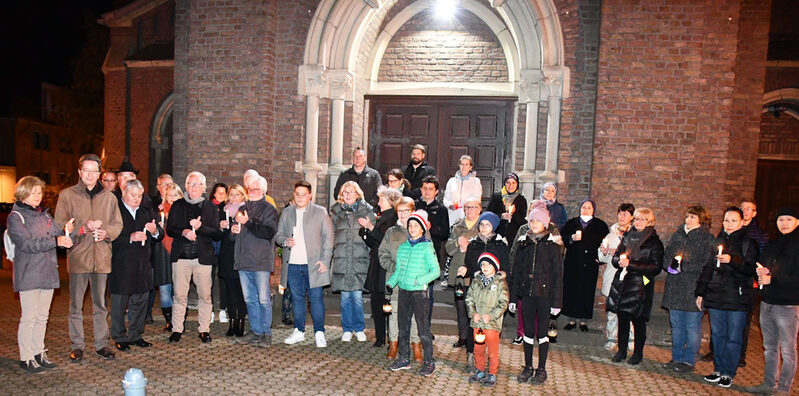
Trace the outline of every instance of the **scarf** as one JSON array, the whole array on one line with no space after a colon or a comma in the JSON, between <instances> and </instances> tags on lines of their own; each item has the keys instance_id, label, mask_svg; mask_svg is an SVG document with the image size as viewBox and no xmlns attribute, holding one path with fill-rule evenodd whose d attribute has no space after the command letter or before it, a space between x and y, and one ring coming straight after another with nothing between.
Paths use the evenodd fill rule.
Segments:
<instances>
[{"instance_id":1,"label":"scarf","mask_svg":"<svg viewBox=\"0 0 799 396\"><path fill-rule=\"evenodd\" d=\"M518 188L515 192L511 193L507 191L506 187L503 186L501 190L501 194L503 203L506 207L512 205L515 200L520 194L520 192Z\"/></svg>"},{"instance_id":2,"label":"scarf","mask_svg":"<svg viewBox=\"0 0 799 396\"><path fill-rule=\"evenodd\" d=\"M464 177L465 176L461 176L461 172L460 171L456 173L456 177L462 182L474 175L474 172L471 171Z\"/></svg>"},{"instance_id":3,"label":"scarf","mask_svg":"<svg viewBox=\"0 0 799 396\"><path fill-rule=\"evenodd\" d=\"M625 236L627 239L625 245L631 259L638 259L640 255L640 249L642 245L654 232L654 227L648 225L644 230L640 231L634 228L630 229Z\"/></svg>"},{"instance_id":4,"label":"scarf","mask_svg":"<svg viewBox=\"0 0 799 396\"><path fill-rule=\"evenodd\" d=\"M408 238L408 242L409 242L411 246L415 246L417 244L422 242L429 241L424 235L416 239L413 239L409 234Z\"/></svg>"},{"instance_id":5,"label":"scarf","mask_svg":"<svg viewBox=\"0 0 799 396\"><path fill-rule=\"evenodd\" d=\"M346 214L348 214L352 212L357 211L359 202L357 199L353 205L346 205L348 204L342 202L340 206L345 213Z\"/></svg>"},{"instance_id":6,"label":"scarf","mask_svg":"<svg viewBox=\"0 0 799 396\"><path fill-rule=\"evenodd\" d=\"M489 277L481 273L481 280L484 287L487 287L493 280L496 275L496 273L493 275Z\"/></svg>"},{"instance_id":7,"label":"scarf","mask_svg":"<svg viewBox=\"0 0 799 396\"><path fill-rule=\"evenodd\" d=\"M234 219L239 210L244 204L246 202L242 202L238 204L227 203L224 207L224 211L228 213L232 221L232 219Z\"/></svg>"},{"instance_id":8,"label":"scarf","mask_svg":"<svg viewBox=\"0 0 799 396\"><path fill-rule=\"evenodd\" d=\"M492 238L496 235L493 231L489 236L485 236L481 233L478 233L478 238L484 243L486 243Z\"/></svg>"},{"instance_id":9,"label":"scarf","mask_svg":"<svg viewBox=\"0 0 799 396\"><path fill-rule=\"evenodd\" d=\"M547 206L553 205L556 202L557 198L555 198L551 200L547 200L545 197L545 191L547 187L551 186L555 187L556 191L556 196L557 194L557 186L552 182L546 182L542 187L539 196L540 199L545 201Z\"/></svg>"},{"instance_id":10,"label":"scarf","mask_svg":"<svg viewBox=\"0 0 799 396\"><path fill-rule=\"evenodd\" d=\"M205 196L200 196L199 198L195 199L194 200L190 198L188 194L187 193L184 197L184 200L190 204L194 205L200 203L205 200Z\"/></svg>"}]
</instances>

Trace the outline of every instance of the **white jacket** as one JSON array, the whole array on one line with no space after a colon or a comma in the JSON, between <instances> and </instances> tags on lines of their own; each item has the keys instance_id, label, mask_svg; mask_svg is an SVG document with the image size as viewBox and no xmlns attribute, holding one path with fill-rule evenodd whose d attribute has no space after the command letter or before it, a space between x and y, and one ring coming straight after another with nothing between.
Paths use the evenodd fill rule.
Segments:
<instances>
[{"instance_id":1,"label":"white jacket","mask_svg":"<svg viewBox=\"0 0 799 396\"><path fill-rule=\"evenodd\" d=\"M598 251L598 261L606 265L603 275L603 279L601 292L606 298L609 294L611 285L617 270L611 263L611 259L613 258L615 251L621 241L622 236L619 230L619 224L615 223L610 227L610 231L603 240ZM602 246L612 249L607 255L603 254L601 250Z\"/></svg>"},{"instance_id":2,"label":"white jacket","mask_svg":"<svg viewBox=\"0 0 799 396\"><path fill-rule=\"evenodd\" d=\"M476 176L476 172L471 172L468 178L462 181L459 177L455 176L448 180L445 189L443 203L448 209L450 228L461 219L465 217L463 207L465 198L474 198L481 199L482 195L482 186L480 181ZM450 209L456 201L458 204L458 209Z\"/></svg>"}]
</instances>

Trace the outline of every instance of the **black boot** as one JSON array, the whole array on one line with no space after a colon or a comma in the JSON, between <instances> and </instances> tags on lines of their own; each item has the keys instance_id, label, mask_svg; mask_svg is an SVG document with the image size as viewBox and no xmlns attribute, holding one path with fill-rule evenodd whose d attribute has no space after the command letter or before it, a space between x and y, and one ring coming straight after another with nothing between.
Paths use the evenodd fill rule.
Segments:
<instances>
[{"instance_id":1,"label":"black boot","mask_svg":"<svg viewBox=\"0 0 799 396\"><path fill-rule=\"evenodd\" d=\"M238 320L236 319L231 318L229 321L229 328L226 333L227 338L228 337L233 337L235 334L237 330L238 326Z\"/></svg>"},{"instance_id":2,"label":"black boot","mask_svg":"<svg viewBox=\"0 0 799 396\"><path fill-rule=\"evenodd\" d=\"M162 313L164 317L166 323L163 329L163 331L170 332L172 331L172 326L171 322L172 318L172 307L162 307Z\"/></svg>"},{"instance_id":3,"label":"black boot","mask_svg":"<svg viewBox=\"0 0 799 396\"><path fill-rule=\"evenodd\" d=\"M237 322L238 322L238 326L235 332L235 336L237 337L241 337L244 335L245 325L245 319L238 319Z\"/></svg>"}]
</instances>

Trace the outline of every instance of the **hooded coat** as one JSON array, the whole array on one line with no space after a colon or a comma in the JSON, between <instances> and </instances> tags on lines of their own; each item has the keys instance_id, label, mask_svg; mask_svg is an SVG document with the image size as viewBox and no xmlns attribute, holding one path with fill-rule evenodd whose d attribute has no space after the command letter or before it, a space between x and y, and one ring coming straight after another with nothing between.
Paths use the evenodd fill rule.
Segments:
<instances>
[{"instance_id":1,"label":"hooded coat","mask_svg":"<svg viewBox=\"0 0 799 396\"><path fill-rule=\"evenodd\" d=\"M360 235L360 225L357 218L368 218L372 223L376 222L372 206L362 199L359 199L354 206L354 210L347 209L340 203L334 204L330 211L334 230L334 245L331 268L332 278L331 286L333 291L355 291L364 289L365 282L369 266L370 256L368 247Z\"/></svg>"}]
</instances>

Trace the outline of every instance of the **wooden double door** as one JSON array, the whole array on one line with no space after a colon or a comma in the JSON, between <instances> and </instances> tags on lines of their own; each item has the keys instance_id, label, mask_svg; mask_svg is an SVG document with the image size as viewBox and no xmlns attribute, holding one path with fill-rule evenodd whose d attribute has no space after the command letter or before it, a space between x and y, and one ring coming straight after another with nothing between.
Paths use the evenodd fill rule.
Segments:
<instances>
[{"instance_id":1,"label":"wooden double door","mask_svg":"<svg viewBox=\"0 0 799 396\"><path fill-rule=\"evenodd\" d=\"M371 96L366 98L369 102L369 139L370 165L378 170L384 178L387 171L393 168L403 169L409 164L411 145L422 144L427 147L427 162L436 169L443 193L446 183L458 171L458 160L464 153L474 158L476 175L481 179L484 205L494 192L501 188L502 180L511 163L512 117L515 98L464 98Z\"/></svg>"}]
</instances>

